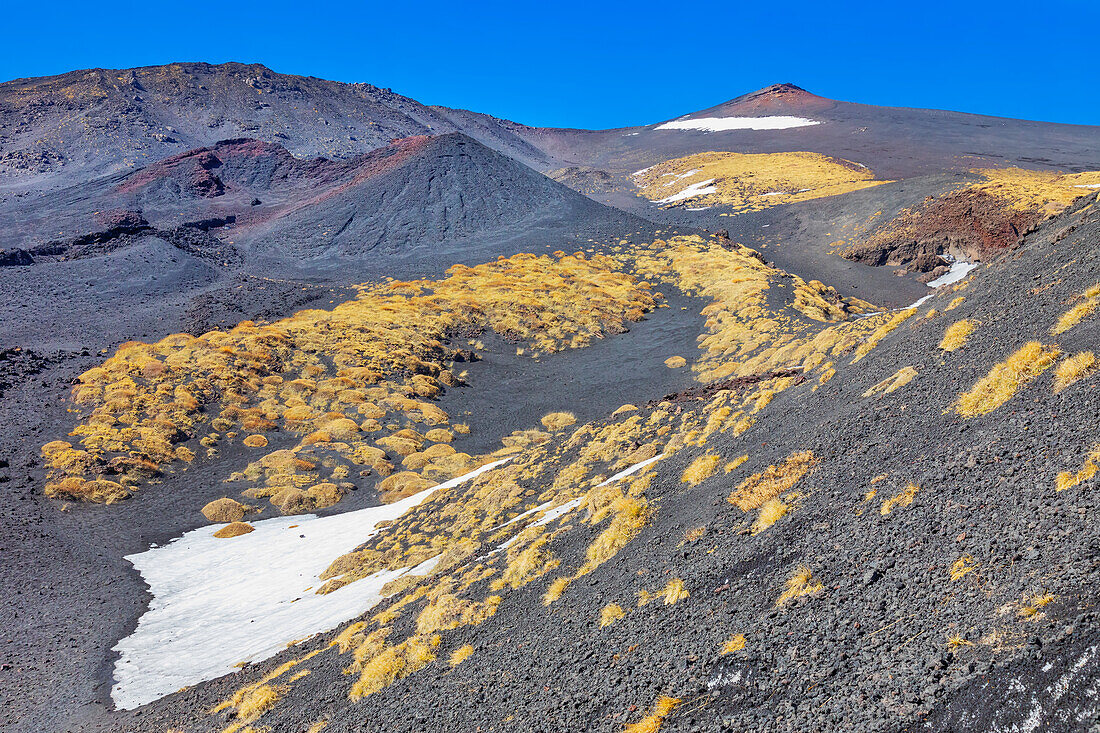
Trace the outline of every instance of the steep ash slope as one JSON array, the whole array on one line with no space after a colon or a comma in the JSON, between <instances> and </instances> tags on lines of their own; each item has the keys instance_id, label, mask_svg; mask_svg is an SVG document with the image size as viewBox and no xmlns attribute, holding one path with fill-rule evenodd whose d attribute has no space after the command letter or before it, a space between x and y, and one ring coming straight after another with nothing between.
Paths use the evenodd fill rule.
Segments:
<instances>
[{"instance_id":1,"label":"steep ash slope","mask_svg":"<svg viewBox=\"0 0 1100 733\"><path fill-rule=\"evenodd\" d=\"M406 584L354 628L301 643L274 660L152 704L126 723L140 729L218 730L256 724L296 731L324 719L334 731L378 727L412 730L455 728L615 731L652 713L665 731L758 728L782 730L1004 730L1030 719L1042 730L1084 730L1095 722L1097 549L1093 421L1098 409L1095 367L1064 360L1097 347L1100 219L1094 198L1040 227L1010 261L988 266L918 309L891 314L825 362L803 361L803 377L772 376L667 398L586 427L541 451L521 454L506 479L536 489L524 507L569 467L555 502L580 493L579 508L521 533L497 573L479 574L488 545L420 583ZM596 482L639 459L638 439L666 456L610 488ZM477 511L476 491L426 503L423 521L448 504ZM413 518L394 527L411 541L429 525ZM477 704L454 706L459 690ZM962 320L974 326L967 336L953 326ZM479 535L495 545L506 533ZM393 614L370 615L396 602ZM1021 683L1035 694L1012 695ZM489 472L481 486L500 486Z\"/></svg>"},{"instance_id":2,"label":"steep ash slope","mask_svg":"<svg viewBox=\"0 0 1100 733\"><path fill-rule=\"evenodd\" d=\"M253 228L234 240L245 244L251 256L264 260L277 259L294 268L333 267L339 263L371 257L410 261L418 257L443 263L472 262L496 250L518 251L533 245L575 247L589 239L616 236L650 225L642 220L596 203L459 133L408 141L384 161L365 160L353 168L354 177L312 197L307 204Z\"/></svg>"}]
</instances>

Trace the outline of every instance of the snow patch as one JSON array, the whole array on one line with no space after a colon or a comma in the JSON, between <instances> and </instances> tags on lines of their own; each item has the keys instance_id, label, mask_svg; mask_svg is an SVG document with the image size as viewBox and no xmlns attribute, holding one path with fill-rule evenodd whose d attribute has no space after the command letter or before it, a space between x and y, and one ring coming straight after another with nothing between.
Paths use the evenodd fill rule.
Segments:
<instances>
[{"instance_id":1,"label":"snow patch","mask_svg":"<svg viewBox=\"0 0 1100 733\"><path fill-rule=\"evenodd\" d=\"M977 264L967 262L963 260L953 260L947 273L928 282L928 286L933 289L958 282L965 278L968 273L977 267ZM918 307L933 297L935 293L931 293L922 297L907 307L909 309Z\"/></svg>"},{"instance_id":2,"label":"snow patch","mask_svg":"<svg viewBox=\"0 0 1100 733\"><path fill-rule=\"evenodd\" d=\"M1095 184L1078 184L1074 186L1078 188L1095 189L1100 188L1100 182Z\"/></svg>"},{"instance_id":3,"label":"snow patch","mask_svg":"<svg viewBox=\"0 0 1100 733\"><path fill-rule=\"evenodd\" d=\"M774 130L795 128L822 124L818 121L794 116L766 116L764 117L712 117L692 119L680 119L659 125L654 129L661 130L700 130L708 132L735 130Z\"/></svg>"},{"instance_id":4,"label":"snow patch","mask_svg":"<svg viewBox=\"0 0 1100 733\"><path fill-rule=\"evenodd\" d=\"M709 185L713 183L714 179L707 179L707 180L691 184L679 192L663 199L657 200L656 203L661 204L665 204L672 203L691 198L716 192L716 187Z\"/></svg>"},{"instance_id":5,"label":"snow patch","mask_svg":"<svg viewBox=\"0 0 1100 733\"><path fill-rule=\"evenodd\" d=\"M977 264L971 263L961 260L956 260L951 265L948 272L941 276L932 280L928 283L929 287L936 288L958 282L965 278L969 272L976 268Z\"/></svg>"},{"instance_id":6,"label":"snow patch","mask_svg":"<svg viewBox=\"0 0 1100 733\"><path fill-rule=\"evenodd\" d=\"M597 488L610 484L644 469L648 466L662 459L665 455L661 454L645 460L631 466L615 474L598 485Z\"/></svg>"},{"instance_id":7,"label":"snow patch","mask_svg":"<svg viewBox=\"0 0 1100 733\"><path fill-rule=\"evenodd\" d=\"M379 522L398 518L436 492L452 488L508 461L503 459L394 503L325 517L304 514L253 522L254 532L227 540L212 537L221 525L206 526L186 533L168 544L126 557L149 586L153 598L133 633L113 647L121 655L116 663L112 697L118 709L132 709L189 686L230 673L242 662L259 662L285 649L288 643L328 630L372 608L381 598L381 586L405 573L428 574L439 560L438 555L413 568L379 572L321 596L315 592L323 583L319 576L334 560L374 535Z\"/></svg>"}]
</instances>

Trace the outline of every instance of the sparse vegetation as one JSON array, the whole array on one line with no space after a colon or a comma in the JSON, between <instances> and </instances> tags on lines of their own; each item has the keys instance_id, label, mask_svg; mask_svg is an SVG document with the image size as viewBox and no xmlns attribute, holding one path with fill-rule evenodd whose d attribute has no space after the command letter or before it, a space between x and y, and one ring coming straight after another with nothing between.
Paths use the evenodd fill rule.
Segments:
<instances>
[{"instance_id":1,"label":"sparse vegetation","mask_svg":"<svg viewBox=\"0 0 1100 733\"><path fill-rule=\"evenodd\" d=\"M880 510L881 515L885 516L890 514L896 508L904 508L910 506L919 490L919 487L911 481L902 491L884 501Z\"/></svg>"},{"instance_id":2,"label":"sparse vegetation","mask_svg":"<svg viewBox=\"0 0 1100 733\"><path fill-rule=\"evenodd\" d=\"M1060 362L1055 369L1054 376L1054 392L1059 393L1080 380L1090 376L1097 371L1097 363L1094 353L1090 351L1084 351L1067 358Z\"/></svg>"},{"instance_id":3,"label":"sparse vegetation","mask_svg":"<svg viewBox=\"0 0 1100 733\"><path fill-rule=\"evenodd\" d=\"M746 637L742 633L737 633L732 636L724 643L720 654L724 656L743 650L746 645Z\"/></svg>"},{"instance_id":4,"label":"sparse vegetation","mask_svg":"<svg viewBox=\"0 0 1100 733\"><path fill-rule=\"evenodd\" d=\"M601 609L599 623L601 628L606 627L625 617L625 612L619 604L615 603L609 603Z\"/></svg>"},{"instance_id":5,"label":"sparse vegetation","mask_svg":"<svg viewBox=\"0 0 1100 733\"><path fill-rule=\"evenodd\" d=\"M977 324L973 320L967 319L962 319L954 323L946 329L942 340L939 345L939 349L948 352L953 352L963 347L975 329Z\"/></svg>"},{"instance_id":6,"label":"sparse vegetation","mask_svg":"<svg viewBox=\"0 0 1100 733\"><path fill-rule=\"evenodd\" d=\"M674 708L681 703L680 699L661 695L655 702L651 713L637 722L626 726L623 733L657 733Z\"/></svg>"},{"instance_id":7,"label":"sparse vegetation","mask_svg":"<svg viewBox=\"0 0 1100 733\"><path fill-rule=\"evenodd\" d=\"M153 344L126 342L102 365L86 371L73 391L73 403L84 419L74 430L81 447L55 440L42 449L51 471L48 495L104 502L118 501L159 473L188 464L196 455L187 444L194 440L213 452L229 433L246 430L245 445L262 451L273 432L287 433L297 441L293 447L267 452L231 479L251 483L250 498L273 498L290 489L300 489L368 469L385 478L399 462L414 466L422 487L464 473L478 464L471 456L439 450L429 454L429 442L449 443L448 414L430 401L460 380L451 369L459 352L442 346L450 334L492 330L508 339L523 342L533 355L583 346L593 339L624 331L626 322L639 319L657 303L646 284L619 270L613 258L559 253L554 256L518 255L475 267L454 266L442 280L397 281L360 288L360 296L329 311L307 310L265 326L246 321L228 331L212 331L197 337L178 333ZM552 416L555 430L575 420L565 412ZM316 508L295 500L291 512ZM416 487L406 480L393 499ZM386 435L377 435L387 423L396 426Z\"/></svg>"},{"instance_id":8,"label":"sparse vegetation","mask_svg":"<svg viewBox=\"0 0 1100 733\"><path fill-rule=\"evenodd\" d=\"M1048 346L1034 341L1025 345L1011 355L1004 361L997 364L967 392L960 396L955 406L956 412L965 417L972 417L991 412L1007 402L1020 389L1025 386L1053 364L1060 352L1056 346Z\"/></svg>"},{"instance_id":9,"label":"sparse vegetation","mask_svg":"<svg viewBox=\"0 0 1100 733\"><path fill-rule=\"evenodd\" d=\"M785 589L776 602L777 607L799 597L817 593L823 591L823 584L815 579L810 568L804 565L800 565L785 582Z\"/></svg>"}]
</instances>

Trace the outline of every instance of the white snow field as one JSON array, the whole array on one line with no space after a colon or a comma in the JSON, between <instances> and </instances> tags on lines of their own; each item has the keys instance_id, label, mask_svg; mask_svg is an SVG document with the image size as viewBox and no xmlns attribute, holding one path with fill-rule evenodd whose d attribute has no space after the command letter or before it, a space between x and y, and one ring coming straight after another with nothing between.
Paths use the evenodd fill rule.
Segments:
<instances>
[{"instance_id":1,"label":"white snow field","mask_svg":"<svg viewBox=\"0 0 1100 733\"><path fill-rule=\"evenodd\" d=\"M660 130L699 130L709 132L736 130L774 130L796 128L821 124L821 122L805 118L793 116L767 116L763 117L711 117L691 119L682 119L664 123L653 129Z\"/></svg>"},{"instance_id":2,"label":"white snow field","mask_svg":"<svg viewBox=\"0 0 1100 733\"><path fill-rule=\"evenodd\" d=\"M241 662L258 662L286 648L289 643L328 630L367 611L379 601L382 585L406 573L429 574L439 558L433 558L413 568L379 572L324 595L314 593L323 584L319 577L332 561L369 539L380 521L396 519L438 491L452 488L508 461L503 459L394 503L325 517L305 515L274 518L253 523L254 532L223 540L212 536L222 525L200 527L165 545L127 557L149 586L153 598L133 633L113 647L118 653L112 697L118 709L131 709L191 685L233 672Z\"/></svg>"}]
</instances>

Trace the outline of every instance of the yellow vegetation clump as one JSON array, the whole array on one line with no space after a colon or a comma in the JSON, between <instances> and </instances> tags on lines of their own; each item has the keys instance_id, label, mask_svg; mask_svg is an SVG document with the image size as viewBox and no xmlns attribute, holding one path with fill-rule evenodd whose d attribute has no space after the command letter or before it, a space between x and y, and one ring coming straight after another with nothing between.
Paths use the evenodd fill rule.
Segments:
<instances>
[{"instance_id":1,"label":"yellow vegetation clump","mask_svg":"<svg viewBox=\"0 0 1100 733\"><path fill-rule=\"evenodd\" d=\"M757 518L754 522L751 529L752 534L756 534L768 528L788 513L791 507L778 497L774 497L764 503L760 510Z\"/></svg>"},{"instance_id":2,"label":"yellow vegetation clump","mask_svg":"<svg viewBox=\"0 0 1100 733\"><path fill-rule=\"evenodd\" d=\"M904 508L910 506L920 488L915 484L910 482L905 489L884 501L880 510L881 515L886 516L896 507Z\"/></svg>"},{"instance_id":3,"label":"yellow vegetation clump","mask_svg":"<svg viewBox=\"0 0 1100 733\"><path fill-rule=\"evenodd\" d=\"M231 522L220 529L212 535L216 538L231 538L250 533L255 530L250 523L244 522Z\"/></svg>"},{"instance_id":4,"label":"yellow vegetation clump","mask_svg":"<svg viewBox=\"0 0 1100 733\"><path fill-rule=\"evenodd\" d=\"M245 446L253 448L260 448L268 446L268 440L263 434L253 434L244 438L242 442Z\"/></svg>"},{"instance_id":5,"label":"yellow vegetation clump","mask_svg":"<svg viewBox=\"0 0 1100 733\"><path fill-rule=\"evenodd\" d=\"M965 417L970 417L991 412L1005 403L1021 388L1029 383L1045 370L1053 364L1060 352L1056 346L1047 346L1037 342L1030 342L996 365L967 392L961 395L955 405L956 412Z\"/></svg>"},{"instance_id":6,"label":"yellow vegetation clump","mask_svg":"<svg viewBox=\"0 0 1100 733\"><path fill-rule=\"evenodd\" d=\"M960 579L969 573L973 571L975 564L974 558L969 555L965 555L954 562L951 567L949 573L951 581L955 581Z\"/></svg>"},{"instance_id":7,"label":"yellow vegetation clump","mask_svg":"<svg viewBox=\"0 0 1100 733\"><path fill-rule=\"evenodd\" d=\"M1082 301L1063 314L1050 331L1054 335L1059 335L1069 330L1078 324L1094 312L1100 304L1100 283L1091 287L1081 295Z\"/></svg>"},{"instance_id":8,"label":"yellow vegetation clump","mask_svg":"<svg viewBox=\"0 0 1100 733\"><path fill-rule=\"evenodd\" d=\"M601 609L599 621L600 627L603 628L608 626L625 617L625 612L619 604L613 603L609 603Z\"/></svg>"},{"instance_id":9,"label":"yellow vegetation clump","mask_svg":"<svg viewBox=\"0 0 1100 733\"><path fill-rule=\"evenodd\" d=\"M733 492L727 497L727 501L745 512L759 508L766 502L789 490L812 469L817 462L810 450L792 454L779 465L771 465L762 472L754 474L743 480Z\"/></svg>"},{"instance_id":10,"label":"yellow vegetation clump","mask_svg":"<svg viewBox=\"0 0 1100 733\"><path fill-rule=\"evenodd\" d=\"M1060 492L1078 485L1090 479L1100 471L1100 443L1090 450L1085 459L1081 469L1075 472L1060 472L1056 479L1056 490Z\"/></svg>"},{"instance_id":11,"label":"yellow vegetation clump","mask_svg":"<svg viewBox=\"0 0 1100 733\"><path fill-rule=\"evenodd\" d=\"M963 347L966 343L969 337L976 327L976 323L968 319L963 319L955 322L945 330L944 336L939 345L939 349L948 352L952 352Z\"/></svg>"},{"instance_id":12,"label":"yellow vegetation clump","mask_svg":"<svg viewBox=\"0 0 1100 733\"><path fill-rule=\"evenodd\" d=\"M863 397L867 398L877 394L889 394L910 383L918 374L917 370L910 366L906 366L899 370L893 375L873 386L863 393Z\"/></svg>"},{"instance_id":13,"label":"yellow vegetation clump","mask_svg":"<svg viewBox=\"0 0 1100 733\"><path fill-rule=\"evenodd\" d=\"M571 412L554 412L544 416L541 420L543 426L552 431L556 431L568 426L576 423L576 418Z\"/></svg>"},{"instance_id":14,"label":"yellow vegetation clump","mask_svg":"<svg viewBox=\"0 0 1100 733\"><path fill-rule=\"evenodd\" d=\"M899 326L906 320L916 314L916 308L908 308L895 314L873 331L870 335L856 350L851 363L857 363L875 348L885 337Z\"/></svg>"},{"instance_id":15,"label":"yellow vegetation clump","mask_svg":"<svg viewBox=\"0 0 1100 733\"><path fill-rule=\"evenodd\" d=\"M685 367L687 363L686 359L681 356L673 356L666 359L664 363L668 368L675 369Z\"/></svg>"},{"instance_id":16,"label":"yellow vegetation clump","mask_svg":"<svg viewBox=\"0 0 1100 733\"><path fill-rule=\"evenodd\" d=\"M685 200L692 206L730 205L738 210L759 210L782 204L831 196L885 183L876 179L868 168L848 161L808 152L793 152L754 154L723 152L706 152L667 161L654 166L635 176L634 180L642 196L658 202L671 198L693 185L695 190L711 191Z\"/></svg>"},{"instance_id":17,"label":"yellow vegetation clump","mask_svg":"<svg viewBox=\"0 0 1100 733\"><path fill-rule=\"evenodd\" d=\"M203 515L208 521L218 523L227 523L240 521L245 515L247 508L246 506L232 499L226 497L212 501L205 505L201 510Z\"/></svg>"},{"instance_id":18,"label":"yellow vegetation clump","mask_svg":"<svg viewBox=\"0 0 1100 733\"><path fill-rule=\"evenodd\" d=\"M362 665L362 670L359 678L352 687L350 695L353 700L364 698L383 689L397 680L406 677L424 667L435 659L435 649L441 641L437 635L426 638L416 636L412 637L395 646L388 647Z\"/></svg>"},{"instance_id":19,"label":"yellow vegetation clump","mask_svg":"<svg viewBox=\"0 0 1100 733\"><path fill-rule=\"evenodd\" d=\"M453 667L457 666L470 657L473 653L474 650L471 644L466 644L454 650L449 659L449 663Z\"/></svg>"},{"instance_id":20,"label":"yellow vegetation clump","mask_svg":"<svg viewBox=\"0 0 1100 733\"><path fill-rule=\"evenodd\" d=\"M724 644L720 653L722 655L728 655L744 649L746 645L746 638L743 634L739 633L730 637Z\"/></svg>"},{"instance_id":21,"label":"yellow vegetation clump","mask_svg":"<svg viewBox=\"0 0 1100 733\"><path fill-rule=\"evenodd\" d=\"M1097 371L1097 363L1094 353L1090 351L1085 351L1066 358L1057 365L1054 374L1054 392L1059 393L1078 381L1091 375Z\"/></svg>"},{"instance_id":22,"label":"yellow vegetation clump","mask_svg":"<svg viewBox=\"0 0 1100 733\"><path fill-rule=\"evenodd\" d=\"M736 458L725 465L722 471L727 474L735 470L748 460L748 455L746 454Z\"/></svg>"},{"instance_id":23,"label":"yellow vegetation clump","mask_svg":"<svg viewBox=\"0 0 1100 733\"><path fill-rule=\"evenodd\" d=\"M358 297L328 310L306 310L264 326L247 320L227 331L213 331L197 336L174 334L152 344L127 342L102 364L83 373L71 397L81 421L73 432L81 444L43 454L51 471L49 495L115 502L166 468L188 463L195 453L183 443L197 439L213 451L219 434L245 432L247 446L263 449L267 431L277 430L297 436L298 444L288 450L304 463L284 462L277 470L261 457L233 478L252 482L255 496L272 496L287 487L302 488L325 480L316 465L320 459L327 470L351 471L368 438L387 424L396 435L420 422L432 427L448 423L447 413L428 401L458 379L449 369L459 353L443 346L454 333L490 331L520 342L534 355L587 345L591 340L622 332L657 304L648 284L622 271L614 259L607 256L559 253L554 256L517 255L474 267L455 266L440 280L397 281L360 287ZM403 457L422 450L424 436L418 438L381 436L374 443ZM452 460L446 469L433 460L417 470L441 478L462 467ZM393 462L378 457L368 465L384 476ZM99 484L105 474L121 475L115 484Z\"/></svg>"},{"instance_id":24,"label":"yellow vegetation clump","mask_svg":"<svg viewBox=\"0 0 1100 733\"><path fill-rule=\"evenodd\" d=\"M666 605L673 605L689 597L689 592L685 587L682 579L674 578L668 582L662 591L663 600Z\"/></svg>"},{"instance_id":25,"label":"yellow vegetation clump","mask_svg":"<svg viewBox=\"0 0 1100 733\"><path fill-rule=\"evenodd\" d=\"M682 482L693 486L697 485L711 476L715 471L721 459L719 455L704 455L695 459L684 471L681 478Z\"/></svg>"},{"instance_id":26,"label":"yellow vegetation clump","mask_svg":"<svg viewBox=\"0 0 1100 733\"><path fill-rule=\"evenodd\" d=\"M969 187L989 194L1007 203L1013 208L1020 211L1039 211L1049 215L1057 214L1077 199L1090 193L1087 186L1100 182L1100 172L1089 172L1074 174L1065 174L1014 168L976 170L983 180Z\"/></svg>"},{"instance_id":27,"label":"yellow vegetation clump","mask_svg":"<svg viewBox=\"0 0 1100 733\"><path fill-rule=\"evenodd\" d=\"M792 574L786 582L784 591L778 599L776 605L781 606L789 601L802 596L817 593L824 589L822 583L813 578L812 572L806 565L800 565Z\"/></svg>"},{"instance_id":28,"label":"yellow vegetation clump","mask_svg":"<svg viewBox=\"0 0 1100 733\"><path fill-rule=\"evenodd\" d=\"M651 713L637 722L626 726L623 733L658 733L665 720L671 713L674 708L681 703L680 699L667 696L661 696L655 702Z\"/></svg>"},{"instance_id":29,"label":"yellow vegetation clump","mask_svg":"<svg viewBox=\"0 0 1100 733\"><path fill-rule=\"evenodd\" d=\"M295 659L290 660L280 665L258 680L239 689L231 696L216 705L211 712L218 713L231 708L234 709L236 721L226 730L230 733L235 733L254 721L275 704L281 694L288 688L284 685L271 685L272 682L320 652L317 650ZM308 670L301 670L295 677L308 674Z\"/></svg>"}]
</instances>

